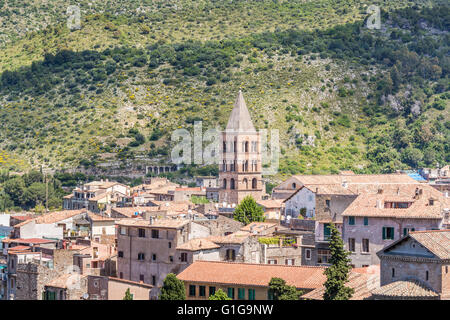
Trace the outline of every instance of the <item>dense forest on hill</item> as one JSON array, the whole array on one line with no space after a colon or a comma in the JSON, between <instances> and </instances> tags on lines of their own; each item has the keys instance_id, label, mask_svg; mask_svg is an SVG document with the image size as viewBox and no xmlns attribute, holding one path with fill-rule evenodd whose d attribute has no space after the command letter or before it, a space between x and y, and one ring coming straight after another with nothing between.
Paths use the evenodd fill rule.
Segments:
<instances>
[{"instance_id":1,"label":"dense forest on hill","mask_svg":"<svg viewBox=\"0 0 450 320\"><path fill-rule=\"evenodd\" d=\"M0 165L6 169L18 171L42 165L57 169L79 166L89 167L108 160L129 161L138 157L168 157L171 149L170 135L177 127L192 130L194 121L202 119L204 130L216 126L224 128L238 89L242 88L256 128L279 129L281 142L280 174L309 173L336 173L344 168L358 172L384 172L450 162L449 75L450 68L449 45L450 7L438 1L388 2L381 6L382 29L369 30L366 25L368 3L323 0L314 3L259 1L250 1L243 13L244 3L203 2L203 10L174 10L175 1L161 6L160 11L131 15L106 12L84 14L81 30L72 31L55 15L55 23L42 30L15 34L4 46L0 58L0 120ZM209 21L208 17L223 14L229 12L227 26ZM247 19L238 19L240 11ZM182 1L187 9L190 2Z\"/></svg>"}]
</instances>

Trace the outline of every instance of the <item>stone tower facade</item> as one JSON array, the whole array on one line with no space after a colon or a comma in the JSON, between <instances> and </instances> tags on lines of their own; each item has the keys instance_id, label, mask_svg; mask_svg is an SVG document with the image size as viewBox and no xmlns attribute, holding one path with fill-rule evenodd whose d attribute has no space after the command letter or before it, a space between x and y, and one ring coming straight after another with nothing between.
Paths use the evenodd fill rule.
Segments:
<instances>
[{"instance_id":1,"label":"stone tower facade","mask_svg":"<svg viewBox=\"0 0 450 320\"><path fill-rule=\"evenodd\" d=\"M250 195L256 200L260 200L263 195L262 167L261 146L261 140L260 133L256 131L252 123L251 118L241 91L239 91L235 104L230 116L226 129L222 132L220 148L221 162L219 165L219 182L220 186L219 195L219 203L226 202L227 205L239 204L244 197Z\"/></svg>"}]
</instances>

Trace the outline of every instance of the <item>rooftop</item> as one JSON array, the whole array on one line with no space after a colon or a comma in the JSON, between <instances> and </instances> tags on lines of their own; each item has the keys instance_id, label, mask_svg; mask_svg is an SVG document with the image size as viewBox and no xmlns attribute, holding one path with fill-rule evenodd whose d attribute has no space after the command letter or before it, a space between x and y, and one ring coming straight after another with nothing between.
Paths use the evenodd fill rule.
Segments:
<instances>
[{"instance_id":1,"label":"rooftop","mask_svg":"<svg viewBox=\"0 0 450 320\"><path fill-rule=\"evenodd\" d=\"M420 231L410 232L409 236L414 239L425 247L434 254L441 259L445 260L450 259L450 230L430 230L428 231Z\"/></svg>"},{"instance_id":2,"label":"rooftop","mask_svg":"<svg viewBox=\"0 0 450 320\"><path fill-rule=\"evenodd\" d=\"M187 242L180 245L175 249L179 250L194 251L205 250L216 249L221 247L213 242L207 239L192 239Z\"/></svg>"},{"instance_id":3,"label":"rooftop","mask_svg":"<svg viewBox=\"0 0 450 320\"><path fill-rule=\"evenodd\" d=\"M346 284L346 286L354 289L354 292L350 300L363 300L368 298L372 296L372 291L379 288L380 276L380 270L379 266L371 266L369 267L353 269L352 270L349 276L349 280ZM302 296L302 298L316 300L323 300L323 295L326 287L322 286Z\"/></svg>"},{"instance_id":4,"label":"rooftop","mask_svg":"<svg viewBox=\"0 0 450 320\"><path fill-rule=\"evenodd\" d=\"M64 220L83 213L87 212L87 209L81 209L77 210L68 210L52 212L45 214L44 214L33 219L26 220L20 223L15 225L14 227L20 227L33 221L37 224L49 224Z\"/></svg>"},{"instance_id":5,"label":"rooftop","mask_svg":"<svg viewBox=\"0 0 450 320\"><path fill-rule=\"evenodd\" d=\"M439 219L443 218L443 209L449 207L450 200L446 198L437 190L429 186L413 184L395 186L395 189L390 188L386 188L379 186L380 193L368 193L360 194L345 210L341 216L357 216L380 217L385 217L427 219ZM410 206L406 208L393 208L385 207L385 202L410 203ZM421 193L416 197L416 191ZM433 204L430 203L430 199L433 200Z\"/></svg>"},{"instance_id":6,"label":"rooftop","mask_svg":"<svg viewBox=\"0 0 450 320\"><path fill-rule=\"evenodd\" d=\"M189 221L187 220L165 219L155 219L151 224L150 220L146 220L137 218L135 219L122 219L116 223L117 225L122 226L139 227L162 228L166 228L177 229L182 227L189 223Z\"/></svg>"},{"instance_id":7,"label":"rooftop","mask_svg":"<svg viewBox=\"0 0 450 320\"><path fill-rule=\"evenodd\" d=\"M232 263L228 262L196 261L179 274L177 278L183 281L232 285L267 287L272 277L280 277L284 279L288 285L292 285L297 288L310 289L314 289L320 287L325 281L327 277L323 274L325 267L295 266L260 264Z\"/></svg>"},{"instance_id":8,"label":"rooftop","mask_svg":"<svg viewBox=\"0 0 450 320\"><path fill-rule=\"evenodd\" d=\"M407 297L411 298L416 297L438 297L439 295L434 291L430 287L424 283L418 280L404 280L402 281L396 281L376 289L371 294L378 296L397 297L395 298Z\"/></svg>"}]
</instances>

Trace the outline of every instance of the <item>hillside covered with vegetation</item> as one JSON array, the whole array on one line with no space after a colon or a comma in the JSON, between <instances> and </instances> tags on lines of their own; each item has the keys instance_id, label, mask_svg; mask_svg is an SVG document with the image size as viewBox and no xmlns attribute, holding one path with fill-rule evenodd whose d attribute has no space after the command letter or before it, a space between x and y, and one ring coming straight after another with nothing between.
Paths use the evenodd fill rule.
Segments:
<instances>
[{"instance_id":1,"label":"hillside covered with vegetation","mask_svg":"<svg viewBox=\"0 0 450 320\"><path fill-rule=\"evenodd\" d=\"M335 173L343 169L359 172L384 172L450 162L449 71L450 10L444 1L346 1L340 0L296 1L128 1L80 2L82 22L80 30L68 30L65 21L66 3L62 1L47 2L18 0L0 3L1 12L0 83L0 166L6 170L20 171L43 166L58 169L95 166L102 162L116 160L127 162L137 158L169 157L171 148L170 137L173 130L180 128L192 130L194 121L202 120L204 130L214 127L224 128L238 90L242 89L256 128L279 129L281 142L280 174L309 173ZM366 28L367 6L374 4L381 7L381 30ZM47 25L42 25L41 15L45 15Z\"/></svg>"}]
</instances>

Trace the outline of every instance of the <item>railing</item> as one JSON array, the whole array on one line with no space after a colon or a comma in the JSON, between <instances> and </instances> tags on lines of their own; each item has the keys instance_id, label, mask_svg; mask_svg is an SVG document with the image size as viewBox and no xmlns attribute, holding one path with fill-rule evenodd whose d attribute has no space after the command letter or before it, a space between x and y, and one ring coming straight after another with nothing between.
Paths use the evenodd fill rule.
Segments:
<instances>
[{"instance_id":1,"label":"railing","mask_svg":"<svg viewBox=\"0 0 450 320\"><path fill-rule=\"evenodd\" d=\"M329 242L331 240L331 236L327 235L328 236L324 236L316 237L315 240L317 242Z\"/></svg>"}]
</instances>

